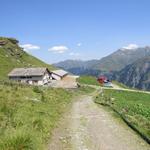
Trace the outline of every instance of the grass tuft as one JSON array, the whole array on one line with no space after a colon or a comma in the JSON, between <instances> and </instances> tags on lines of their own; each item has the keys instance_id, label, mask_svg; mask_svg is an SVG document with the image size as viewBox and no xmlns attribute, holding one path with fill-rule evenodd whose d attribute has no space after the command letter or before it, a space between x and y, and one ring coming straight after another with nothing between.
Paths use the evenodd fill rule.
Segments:
<instances>
[{"instance_id":1,"label":"grass tuft","mask_svg":"<svg viewBox=\"0 0 150 150\"><path fill-rule=\"evenodd\" d=\"M36 142L34 137L32 137L31 133L28 132L24 130L25 131L21 130L17 130L17 131L12 132L14 133L10 132L12 133L7 133L9 134L2 139L4 140L1 140L0 145L1 149L4 150L36 150L37 148L35 142Z\"/></svg>"}]
</instances>

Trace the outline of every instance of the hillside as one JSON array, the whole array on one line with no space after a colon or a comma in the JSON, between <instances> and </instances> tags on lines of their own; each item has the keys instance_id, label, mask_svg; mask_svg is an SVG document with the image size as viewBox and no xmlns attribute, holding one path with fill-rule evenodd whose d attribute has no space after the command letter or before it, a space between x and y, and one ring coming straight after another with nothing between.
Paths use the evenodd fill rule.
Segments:
<instances>
[{"instance_id":1,"label":"hillside","mask_svg":"<svg viewBox=\"0 0 150 150\"><path fill-rule=\"evenodd\" d=\"M53 89L29 86L13 84L10 85L5 83L6 84L0 84L0 120L1 118L0 124L1 128L0 129L0 144L1 150L20 150L30 149L35 150L39 149L40 150L44 149L43 145L46 145L46 139L50 137L50 134L53 128L55 127L56 123L71 101L72 97L72 93L62 89Z\"/></svg>"},{"instance_id":2,"label":"hillside","mask_svg":"<svg viewBox=\"0 0 150 150\"><path fill-rule=\"evenodd\" d=\"M97 76L100 72L100 70L94 69L95 64L99 61L97 60L91 60L87 61L77 60L67 60L63 61L53 64L54 66L67 70L67 71L77 75L90 75Z\"/></svg>"},{"instance_id":3,"label":"hillside","mask_svg":"<svg viewBox=\"0 0 150 150\"><path fill-rule=\"evenodd\" d=\"M10 72L13 68L18 67L48 67L49 69L53 69L55 68L51 65L49 65L34 57L25 52L20 46L19 48L19 41L15 39L11 38L8 38L0 37L0 80L2 79L6 79L7 77L8 72Z\"/></svg>"},{"instance_id":4,"label":"hillside","mask_svg":"<svg viewBox=\"0 0 150 150\"><path fill-rule=\"evenodd\" d=\"M106 73L110 72L119 71L125 67L127 65L131 64L135 61L146 56L150 55L150 47L142 47L144 48L128 49L122 48L111 54L99 60L82 61L78 60L66 60L66 61L55 64L54 65L58 67L60 67L69 71L73 73L81 75L85 74L92 75L97 75L101 73Z\"/></svg>"},{"instance_id":5,"label":"hillside","mask_svg":"<svg viewBox=\"0 0 150 150\"><path fill-rule=\"evenodd\" d=\"M129 86L134 88L145 89L150 89L150 56L148 56L138 60L132 64L131 64L127 66L115 75L114 79L118 80L118 81L123 83Z\"/></svg>"}]
</instances>

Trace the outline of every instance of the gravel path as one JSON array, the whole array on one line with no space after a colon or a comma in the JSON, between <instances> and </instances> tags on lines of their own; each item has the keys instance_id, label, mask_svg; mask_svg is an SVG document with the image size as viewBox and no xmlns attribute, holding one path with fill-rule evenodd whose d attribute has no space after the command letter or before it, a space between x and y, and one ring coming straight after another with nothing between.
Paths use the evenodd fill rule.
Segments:
<instances>
[{"instance_id":1,"label":"gravel path","mask_svg":"<svg viewBox=\"0 0 150 150\"><path fill-rule=\"evenodd\" d=\"M125 91L136 92L143 93L150 94L150 91L146 91L135 89L127 89L129 88L126 89L114 84L113 83L113 88L103 87L101 88L104 89L111 89L116 90Z\"/></svg>"},{"instance_id":2,"label":"gravel path","mask_svg":"<svg viewBox=\"0 0 150 150\"><path fill-rule=\"evenodd\" d=\"M133 131L122 121L119 119L115 118L112 114L112 112L107 111L102 107L95 104L92 99L92 96L84 96L79 99L79 100L74 102L70 110L71 111L66 113L64 117L61 121L59 126L54 132L52 137L51 142L48 147L49 150L150 150L150 146Z\"/></svg>"}]
</instances>

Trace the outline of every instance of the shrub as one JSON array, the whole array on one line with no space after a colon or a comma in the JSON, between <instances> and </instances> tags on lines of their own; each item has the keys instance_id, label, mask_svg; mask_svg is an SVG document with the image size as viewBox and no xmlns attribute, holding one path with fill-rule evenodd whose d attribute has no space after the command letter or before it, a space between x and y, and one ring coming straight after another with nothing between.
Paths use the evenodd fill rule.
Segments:
<instances>
[{"instance_id":1,"label":"shrub","mask_svg":"<svg viewBox=\"0 0 150 150\"><path fill-rule=\"evenodd\" d=\"M41 89L37 86L36 85L33 89L34 92L37 93L41 93Z\"/></svg>"},{"instance_id":2,"label":"shrub","mask_svg":"<svg viewBox=\"0 0 150 150\"><path fill-rule=\"evenodd\" d=\"M15 131L15 132L10 134L3 138L4 139L0 142L0 146L2 150L35 150L37 149L34 139L31 134L25 131L21 130L19 131Z\"/></svg>"},{"instance_id":3,"label":"shrub","mask_svg":"<svg viewBox=\"0 0 150 150\"><path fill-rule=\"evenodd\" d=\"M42 102L46 102L46 99L43 91L41 94L41 100Z\"/></svg>"}]
</instances>

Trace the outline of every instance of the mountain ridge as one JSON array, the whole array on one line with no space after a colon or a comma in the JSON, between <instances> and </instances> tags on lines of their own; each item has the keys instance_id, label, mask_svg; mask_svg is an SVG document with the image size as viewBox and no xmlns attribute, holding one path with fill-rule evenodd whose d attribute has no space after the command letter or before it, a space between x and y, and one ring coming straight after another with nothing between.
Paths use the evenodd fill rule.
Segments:
<instances>
[{"instance_id":1,"label":"mountain ridge","mask_svg":"<svg viewBox=\"0 0 150 150\"><path fill-rule=\"evenodd\" d=\"M142 89L147 90L145 89L150 89L150 46L145 46L147 47L141 47L134 49L120 49L109 55L99 60L82 61L68 60L55 64L54 65L63 69L65 69L72 73L79 75L90 75L94 76L105 75L110 79L113 79L123 83L128 86L135 88ZM145 70L142 69L144 68Z\"/></svg>"},{"instance_id":2,"label":"mountain ridge","mask_svg":"<svg viewBox=\"0 0 150 150\"><path fill-rule=\"evenodd\" d=\"M110 72L119 71L125 67L127 65L131 64L135 61L139 59L148 55L150 55L150 47L148 46L145 47L142 47L130 50L128 49L119 49L111 54L98 60L90 60L86 61L78 60L70 60L62 61L58 63L53 64L54 66L62 68L67 70L73 73L80 75L80 71L81 69L82 71L81 75L82 74L84 74L84 69L85 71L85 75L87 71L85 70L89 70L89 72L98 72L98 70L101 74L101 72L106 73ZM98 73L95 74L98 75Z\"/></svg>"}]
</instances>

